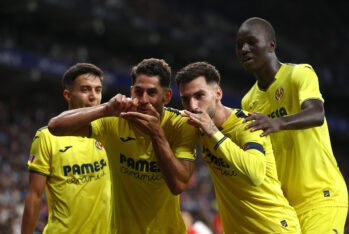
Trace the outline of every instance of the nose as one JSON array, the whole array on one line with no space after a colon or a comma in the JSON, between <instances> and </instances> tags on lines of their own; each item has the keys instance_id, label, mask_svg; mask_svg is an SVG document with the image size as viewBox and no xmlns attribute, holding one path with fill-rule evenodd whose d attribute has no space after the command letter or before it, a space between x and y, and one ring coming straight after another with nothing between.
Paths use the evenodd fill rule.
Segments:
<instances>
[{"instance_id":1,"label":"nose","mask_svg":"<svg viewBox=\"0 0 349 234\"><path fill-rule=\"evenodd\" d=\"M189 108L191 112L194 112L199 109L198 101L194 98L191 98L189 101Z\"/></svg>"},{"instance_id":2,"label":"nose","mask_svg":"<svg viewBox=\"0 0 349 234\"><path fill-rule=\"evenodd\" d=\"M248 43L243 43L241 47L240 51L244 53L245 52L249 51L249 47Z\"/></svg>"},{"instance_id":3,"label":"nose","mask_svg":"<svg viewBox=\"0 0 349 234\"><path fill-rule=\"evenodd\" d=\"M91 90L89 94L89 99L92 101L96 99L98 94L97 93L95 90Z\"/></svg>"},{"instance_id":4,"label":"nose","mask_svg":"<svg viewBox=\"0 0 349 234\"><path fill-rule=\"evenodd\" d=\"M139 101L140 104L145 104L149 103L149 97L146 92L143 92L142 95L140 95L137 97Z\"/></svg>"}]
</instances>

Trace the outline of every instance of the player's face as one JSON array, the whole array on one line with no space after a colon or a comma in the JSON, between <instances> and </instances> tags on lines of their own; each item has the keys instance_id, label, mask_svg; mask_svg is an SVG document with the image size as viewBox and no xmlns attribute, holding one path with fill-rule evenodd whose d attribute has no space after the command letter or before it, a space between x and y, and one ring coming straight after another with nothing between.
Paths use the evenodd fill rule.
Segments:
<instances>
[{"instance_id":1,"label":"player's face","mask_svg":"<svg viewBox=\"0 0 349 234\"><path fill-rule=\"evenodd\" d=\"M268 57L270 52L273 51L271 46L275 44L272 44L272 42L267 40L265 33L262 28L257 25L250 25L246 24L242 25L238 31L236 39L236 50L237 56L239 60L245 69L249 71L255 72L263 68L266 63L268 63Z\"/></svg>"},{"instance_id":2,"label":"player's face","mask_svg":"<svg viewBox=\"0 0 349 234\"><path fill-rule=\"evenodd\" d=\"M172 94L172 90L169 88L164 88L160 85L158 76L148 76L142 74L137 77L134 84L131 88L131 94L132 98L138 98L138 104L137 111L144 113L149 113L150 107L151 104L160 114L163 112L164 105L168 104L171 98Z\"/></svg>"},{"instance_id":3,"label":"player's face","mask_svg":"<svg viewBox=\"0 0 349 234\"><path fill-rule=\"evenodd\" d=\"M179 86L179 90L183 107L185 109L195 113L196 112L203 111L207 112L210 117L213 118L216 110L216 103L220 100L221 94L219 86L216 84L208 84L203 76L199 76L199 77L187 83L181 84Z\"/></svg>"},{"instance_id":4,"label":"player's face","mask_svg":"<svg viewBox=\"0 0 349 234\"><path fill-rule=\"evenodd\" d=\"M69 109L73 109L78 108L95 106L101 103L102 93L102 86L100 78L92 74L85 74L78 76L75 80L73 84L69 89L65 89L63 94L69 105Z\"/></svg>"}]
</instances>

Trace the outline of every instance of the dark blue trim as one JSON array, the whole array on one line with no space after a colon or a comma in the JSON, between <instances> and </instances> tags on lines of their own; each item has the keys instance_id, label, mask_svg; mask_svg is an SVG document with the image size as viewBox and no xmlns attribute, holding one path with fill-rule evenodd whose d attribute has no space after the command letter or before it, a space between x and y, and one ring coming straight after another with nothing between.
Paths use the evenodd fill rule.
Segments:
<instances>
[{"instance_id":1,"label":"dark blue trim","mask_svg":"<svg viewBox=\"0 0 349 234\"><path fill-rule=\"evenodd\" d=\"M264 154L265 154L265 152L264 147L260 144L253 142L248 142L250 143L246 143L243 147L243 148L245 151L251 149L255 149L259 151Z\"/></svg>"}]
</instances>

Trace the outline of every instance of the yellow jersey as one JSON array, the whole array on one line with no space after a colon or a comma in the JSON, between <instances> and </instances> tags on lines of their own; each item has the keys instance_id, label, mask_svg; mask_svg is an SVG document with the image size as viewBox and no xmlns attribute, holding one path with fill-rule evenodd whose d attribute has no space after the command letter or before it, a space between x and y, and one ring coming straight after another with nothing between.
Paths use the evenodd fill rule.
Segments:
<instances>
[{"instance_id":1,"label":"yellow jersey","mask_svg":"<svg viewBox=\"0 0 349 234\"><path fill-rule=\"evenodd\" d=\"M110 165L112 177L113 215L112 222L112 226L113 233L148 234L162 233L171 234L186 234L186 228L181 215L179 197L172 194L162 176L152 145L150 137L144 134L135 126L130 122L124 119L116 117L107 117L92 122L92 136L101 141L106 148ZM179 111L171 108L165 108L161 124L170 145L176 157L186 160L195 160L195 145L197 141L197 129L191 126L187 123L187 119L181 116Z\"/></svg>"},{"instance_id":2,"label":"yellow jersey","mask_svg":"<svg viewBox=\"0 0 349 234\"><path fill-rule=\"evenodd\" d=\"M243 123L244 118L247 116L246 112L239 110L233 110L228 119L224 122L219 131L212 137L203 134L201 138L201 144L204 160L208 166L213 181L219 212L222 222L224 233L228 234L239 233L300 233L300 227L296 212L284 196L281 188L281 184L277 177L276 166L271 143L269 137L260 137L261 131L251 132L245 128L248 123Z\"/></svg>"},{"instance_id":3,"label":"yellow jersey","mask_svg":"<svg viewBox=\"0 0 349 234\"><path fill-rule=\"evenodd\" d=\"M330 139L326 118L322 126L298 130L288 130L276 132L270 135L275 155L278 173L285 194L292 206L294 206L298 214L301 214L312 209L327 206L348 206L348 194L346 185L333 154ZM307 64L282 64L275 77L275 80L266 91L260 90L256 83L243 98L242 103L242 107L248 111L266 114L272 118L295 114L301 111L301 106L304 101L311 99L317 99L323 101L319 88L318 78L315 72L311 66Z\"/></svg>"},{"instance_id":4,"label":"yellow jersey","mask_svg":"<svg viewBox=\"0 0 349 234\"><path fill-rule=\"evenodd\" d=\"M110 207L111 193L111 186L109 170L109 165L105 150L99 142L92 138L67 136L63 137L54 136L49 132L47 126L37 131L33 140L30 151L30 158L28 161L28 166L29 170L47 176L47 180L45 188L48 206L48 222L44 229L44 233L65 233L69 234L76 233L93 234L97 233L106 234L110 233L110 229L111 211Z\"/></svg>"}]
</instances>

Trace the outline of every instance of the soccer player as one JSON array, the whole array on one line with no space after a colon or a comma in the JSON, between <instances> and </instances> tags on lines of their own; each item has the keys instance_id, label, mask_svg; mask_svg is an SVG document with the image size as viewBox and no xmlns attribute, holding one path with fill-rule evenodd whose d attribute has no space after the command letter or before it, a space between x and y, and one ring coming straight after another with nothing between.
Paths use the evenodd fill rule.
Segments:
<instances>
[{"instance_id":1,"label":"soccer player","mask_svg":"<svg viewBox=\"0 0 349 234\"><path fill-rule=\"evenodd\" d=\"M51 135L46 126L37 131L33 140L28 161L29 175L29 186L25 204L22 225L22 234L33 234L39 214L42 196L45 188L48 206L48 222L44 229L43 233L97 233L106 234L110 233L111 205L111 186L108 161L105 150L100 142L92 138L68 136L63 138ZM101 103L103 74L101 69L92 64L84 63L77 63L66 71L62 79L63 89L63 95L68 104L69 109L95 106Z\"/></svg>"},{"instance_id":2,"label":"soccer player","mask_svg":"<svg viewBox=\"0 0 349 234\"><path fill-rule=\"evenodd\" d=\"M251 132L244 128L248 125L242 121L249 115L244 111L239 109L233 109L223 105L221 101L223 94L220 84L220 75L214 66L205 62L197 62L188 65L180 70L176 76L176 82L178 86L183 106L185 110L183 115L189 118L189 123L199 128L201 132L200 143L204 160L208 166L213 181L219 212L222 222L224 233L300 233L300 226L294 208L290 206L282 191L280 182L277 177L275 161L269 137L260 137L261 132Z\"/></svg>"},{"instance_id":3,"label":"soccer player","mask_svg":"<svg viewBox=\"0 0 349 234\"><path fill-rule=\"evenodd\" d=\"M164 107L170 101L172 94L170 87L171 69L165 61L160 59L150 58L142 61L132 68L131 99L119 93L108 102L97 106L64 112L50 120L49 128L54 134L63 135L81 135L94 137L102 142L106 149L111 167L113 200L113 232L139 234L151 233L186 234L186 229L180 210L179 195L186 187L193 172L194 166L195 146L198 135L197 129L187 123L187 118L182 117L178 110Z\"/></svg>"},{"instance_id":4,"label":"soccer player","mask_svg":"<svg viewBox=\"0 0 349 234\"><path fill-rule=\"evenodd\" d=\"M244 97L242 101L242 107L248 111L255 112L245 119L247 121L254 120L246 127L252 131L263 130L262 136L270 135L276 159L278 174L285 194L291 205L296 209L301 225L303 233L343 233L348 209L348 195L347 188L332 151L327 123L324 114L324 101L319 89L318 78L312 67L308 64L289 64L280 62L275 54L276 42L275 31L269 22L261 18L253 17L244 21L238 30L236 38L236 47L237 55L245 69L254 75L257 81Z\"/></svg>"}]
</instances>

